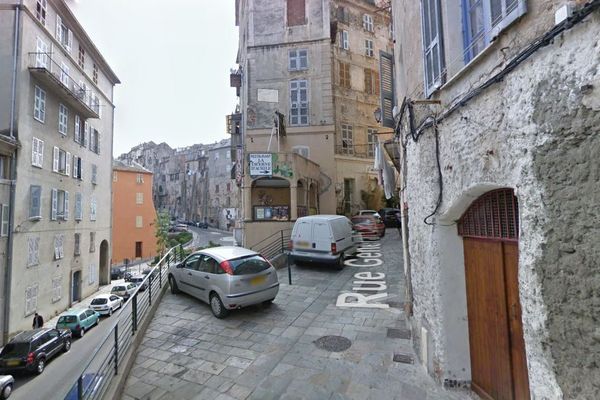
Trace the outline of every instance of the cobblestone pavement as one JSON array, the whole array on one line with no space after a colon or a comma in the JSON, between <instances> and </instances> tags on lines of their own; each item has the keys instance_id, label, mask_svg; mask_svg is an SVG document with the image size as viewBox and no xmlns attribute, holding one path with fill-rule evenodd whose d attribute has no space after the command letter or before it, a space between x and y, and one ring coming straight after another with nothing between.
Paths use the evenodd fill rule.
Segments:
<instances>
[{"instance_id":1,"label":"cobblestone pavement","mask_svg":"<svg viewBox=\"0 0 600 400\"><path fill-rule=\"evenodd\" d=\"M371 268L347 267L341 271L320 267L292 266L293 285L287 285L287 269L278 271L281 285L279 294L271 307L256 306L232 312L225 320L214 319L207 305L187 295L165 295L146 333L127 381L122 399L262 399L407 399L459 399L470 398L465 392L447 391L435 384L418 363L408 364L393 361L394 352L414 356L410 339L388 338L388 328L406 329L406 323L401 306L404 294L400 240L396 229L389 229L382 241L383 265ZM377 301L394 306L387 309L336 307L337 295L356 287L354 274L367 271L384 273L389 297ZM351 340L351 346L345 351L331 352L317 348L314 342L325 335L339 335Z\"/></svg>"}]
</instances>

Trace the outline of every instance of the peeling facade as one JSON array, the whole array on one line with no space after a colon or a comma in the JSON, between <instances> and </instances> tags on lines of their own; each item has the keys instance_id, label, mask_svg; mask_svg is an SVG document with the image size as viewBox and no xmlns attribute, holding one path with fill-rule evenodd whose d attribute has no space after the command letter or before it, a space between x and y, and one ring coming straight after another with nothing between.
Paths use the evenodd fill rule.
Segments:
<instances>
[{"instance_id":1,"label":"peeling facade","mask_svg":"<svg viewBox=\"0 0 600 400\"><path fill-rule=\"evenodd\" d=\"M598 2L579 2L574 13L589 11L588 15L531 52L524 52L536 39L549 33L555 26L554 14L563 2L534 0L509 2L523 8L516 18L493 32L497 36L474 54L466 54L467 38L463 37L462 9L459 1L426 1L439 9L442 73L424 77L423 71L430 72L424 58L421 18L422 8L418 1L392 1L396 36L396 89L399 99L413 100L414 118L418 140L412 140L406 118L399 125L399 135L405 147L404 176L406 186L404 198L408 207L410 261L413 297L412 323L416 346L429 373L446 386L473 385L473 349L469 334L475 321L469 319L465 269L467 254L456 225L475 200L494 189L511 188L518 201L518 287L530 397L538 399L586 399L600 397L599 339L600 295L599 248L594 238L600 237L600 216L595 205L600 203L600 163L597 155L600 147L600 13ZM436 126L439 140L439 166L443 185L441 202L428 226L422 220L434 211L440 190L436 153ZM499 72L503 76L471 96L472 91ZM503 73L517 55L527 58L508 72ZM429 96L429 100L440 100L440 105L418 103Z\"/></svg>"}]
</instances>

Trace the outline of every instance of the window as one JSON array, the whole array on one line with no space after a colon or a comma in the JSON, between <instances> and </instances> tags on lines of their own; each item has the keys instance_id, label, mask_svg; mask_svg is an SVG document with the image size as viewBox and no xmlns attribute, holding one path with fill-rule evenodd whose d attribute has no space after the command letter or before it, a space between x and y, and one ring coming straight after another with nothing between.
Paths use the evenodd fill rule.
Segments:
<instances>
[{"instance_id":1,"label":"window","mask_svg":"<svg viewBox=\"0 0 600 400\"><path fill-rule=\"evenodd\" d=\"M308 68L307 49L296 49L289 51L289 71L304 70Z\"/></svg>"},{"instance_id":2,"label":"window","mask_svg":"<svg viewBox=\"0 0 600 400\"><path fill-rule=\"evenodd\" d=\"M75 256L79 256L80 255L81 235L80 233L75 233L74 236L74 254Z\"/></svg>"},{"instance_id":3,"label":"window","mask_svg":"<svg viewBox=\"0 0 600 400\"><path fill-rule=\"evenodd\" d=\"M94 93L92 93L91 100L91 107L101 118L101 113L100 100L98 96Z\"/></svg>"},{"instance_id":4,"label":"window","mask_svg":"<svg viewBox=\"0 0 600 400\"><path fill-rule=\"evenodd\" d=\"M35 312L37 308L38 292L38 285L34 283L34 285L27 287L25 291L25 316L29 316Z\"/></svg>"},{"instance_id":5,"label":"window","mask_svg":"<svg viewBox=\"0 0 600 400\"><path fill-rule=\"evenodd\" d=\"M117 182L118 178L118 176L117 171L113 171L113 182Z\"/></svg>"},{"instance_id":6,"label":"window","mask_svg":"<svg viewBox=\"0 0 600 400\"><path fill-rule=\"evenodd\" d=\"M96 63L93 63L93 68L92 79L95 84L98 84L98 67Z\"/></svg>"},{"instance_id":7,"label":"window","mask_svg":"<svg viewBox=\"0 0 600 400\"><path fill-rule=\"evenodd\" d=\"M48 44L38 37L36 43L36 68L44 68L48 69L48 63L49 59L48 50Z\"/></svg>"},{"instance_id":8,"label":"window","mask_svg":"<svg viewBox=\"0 0 600 400\"><path fill-rule=\"evenodd\" d=\"M10 156L0 155L0 179L11 179L10 170L11 172L10 165Z\"/></svg>"},{"instance_id":9,"label":"window","mask_svg":"<svg viewBox=\"0 0 600 400\"><path fill-rule=\"evenodd\" d=\"M68 29L66 25L62 23L62 18L57 15L56 30L56 38L61 45L70 52L72 46L73 36L72 31Z\"/></svg>"},{"instance_id":10,"label":"window","mask_svg":"<svg viewBox=\"0 0 600 400\"><path fill-rule=\"evenodd\" d=\"M71 170L71 164L72 158L70 153L58 148L59 147L53 147L53 172L59 173L65 175L70 176Z\"/></svg>"},{"instance_id":11,"label":"window","mask_svg":"<svg viewBox=\"0 0 600 400\"><path fill-rule=\"evenodd\" d=\"M219 159L219 152L217 151L215 151L214 155L214 159L217 160Z\"/></svg>"},{"instance_id":12,"label":"window","mask_svg":"<svg viewBox=\"0 0 600 400\"><path fill-rule=\"evenodd\" d=\"M302 25L306 24L306 19L305 0L287 0L287 26L293 26Z\"/></svg>"},{"instance_id":13,"label":"window","mask_svg":"<svg viewBox=\"0 0 600 400\"><path fill-rule=\"evenodd\" d=\"M349 50L349 35L347 30L344 30L340 31L340 44L339 42L340 48L341 48L345 50Z\"/></svg>"},{"instance_id":14,"label":"window","mask_svg":"<svg viewBox=\"0 0 600 400\"><path fill-rule=\"evenodd\" d=\"M35 85L35 90L34 113L34 118L40 122L45 123L45 114L46 96L46 92L39 87Z\"/></svg>"},{"instance_id":15,"label":"window","mask_svg":"<svg viewBox=\"0 0 600 400\"><path fill-rule=\"evenodd\" d=\"M47 3L47 0L37 0L36 9L36 17L42 24L42 25L46 26Z\"/></svg>"},{"instance_id":16,"label":"window","mask_svg":"<svg viewBox=\"0 0 600 400\"><path fill-rule=\"evenodd\" d=\"M309 121L308 116L308 110L309 106L308 97L308 80L294 80L290 82L290 98L291 102L290 119L290 125L308 125Z\"/></svg>"},{"instance_id":17,"label":"window","mask_svg":"<svg viewBox=\"0 0 600 400\"><path fill-rule=\"evenodd\" d=\"M75 115L74 120L74 138L75 142L83 146L85 145L85 138L87 123L81 123L81 119L79 115Z\"/></svg>"},{"instance_id":18,"label":"window","mask_svg":"<svg viewBox=\"0 0 600 400\"><path fill-rule=\"evenodd\" d=\"M98 131L94 128L90 127L90 132L89 149L93 152L97 154L100 154L100 145L99 143L100 139L100 135Z\"/></svg>"},{"instance_id":19,"label":"window","mask_svg":"<svg viewBox=\"0 0 600 400\"><path fill-rule=\"evenodd\" d=\"M69 87L69 73L70 69L69 69L68 65L63 62L61 62L60 80L63 85L67 87Z\"/></svg>"},{"instance_id":20,"label":"window","mask_svg":"<svg viewBox=\"0 0 600 400\"><path fill-rule=\"evenodd\" d=\"M294 146L292 149L293 152L298 154L308 159L310 158L310 150L308 146Z\"/></svg>"},{"instance_id":21,"label":"window","mask_svg":"<svg viewBox=\"0 0 600 400\"><path fill-rule=\"evenodd\" d=\"M90 232L90 241L89 252L95 252L95 232Z\"/></svg>"},{"instance_id":22,"label":"window","mask_svg":"<svg viewBox=\"0 0 600 400\"><path fill-rule=\"evenodd\" d=\"M143 204L143 192L139 192L137 193L136 194L136 204Z\"/></svg>"},{"instance_id":23,"label":"window","mask_svg":"<svg viewBox=\"0 0 600 400\"><path fill-rule=\"evenodd\" d=\"M143 243L139 241L138 241L136 242L135 243L135 257L137 258L141 258L143 253L142 250Z\"/></svg>"},{"instance_id":24,"label":"window","mask_svg":"<svg viewBox=\"0 0 600 400\"><path fill-rule=\"evenodd\" d=\"M78 57L78 64L83 70L85 67L85 52L84 48L80 45L79 44Z\"/></svg>"},{"instance_id":25,"label":"window","mask_svg":"<svg viewBox=\"0 0 600 400\"><path fill-rule=\"evenodd\" d=\"M54 236L54 260L60 260L60 259L64 258L64 234L58 234Z\"/></svg>"},{"instance_id":26,"label":"window","mask_svg":"<svg viewBox=\"0 0 600 400\"><path fill-rule=\"evenodd\" d=\"M90 221L96 221L97 215L96 216L97 206L96 200L93 196L90 201Z\"/></svg>"},{"instance_id":27,"label":"window","mask_svg":"<svg viewBox=\"0 0 600 400\"><path fill-rule=\"evenodd\" d=\"M39 264L39 244L40 236L29 236L28 239L28 257L27 266L34 266Z\"/></svg>"},{"instance_id":28,"label":"window","mask_svg":"<svg viewBox=\"0 0 600 400\"><path fill-rule=\"evenodd\" d=\"M364 14L363 17L363 27L366 31L373 32L374 30L373 18L372 16L368 14Z\"/></svg>"},{"instance_id":29,"label":"window","mask_svg":"<svg viewBox=\"0 0 600 400\"><path fill-rule=\"evenodd\" d=\"M52 279L52 301L53 303L57 302L61 299L62 295L62 277L57 277Z\"/></svg>"},{"instance_id":30,"label":"window","mask_svg":"<svg viewBox=\"0 0 600 400\"><path fill-rule=\"evenodd\" d=\"M423 56L424 62L425 88L425 94L428 96L435 90L442 85L445 79L445 75L443 71L445 67L444 60L442 33L442 26L440 0L422 0L422 5L421 9L422 15L423 46L424 52Z\"/></svg>"},{"instance_id":31,"label":"window","mask_svg":"<svg viewBox=\"0 0 600 400\"><path fill-rule=\"evenodd\" d=\"M465 64L467 63L488 46L495 37L504 29L526 12L526 7L525 0L462 0L464 45L465 50L464 55Z\"/></svg>"},{"instance_id":32,"label":"window","mask_svg":"<svg viewBox=\"0 0 600 400\"><path fill-rule=\"evenodd\" d=\"M353 129L352 125L343 124L341 125L342 141L342 146L341 150L342 154L354 154L353 139Z\"/></svg>"},{"instance_id":33,"label":"window","mask_svg":"<svg viewBox=\"0 0 600 400\"><path fill-rule=\"evenodd\" d=\"M43 166L43 156L44 142L41 140L33 136L32 141L32 165L35 166L42 168Z\"/></svg>"},{"instance_id":34,"label":"window","mask_svg":"<svg viewBox=\"0 0 600 400\"><path fill-rule=\"evenodd\" d=\"M371 39L365 39L365 55L368 57L374 57L373 42Z\"/></svg>"},{"instance_id":35,"label":"window","mask_svg":"<svg viewBox=\"0 0 600 400\"><path fill-rule=\"evenodd\" d=\"M88 283L89 285L93 285L96 281L96 272L97 270L95 265L94 264L90 264L88 268Z\"/></svg>"},{"instance_id":36,"label":"window","mask_svg":"<svg viewBox=\"0 0 600 400\"><path fill-rule=\"evenodd\" d=\"M51 191L51 220L55 220L59 219L68 220L69 216L69 193L66 191L53 188Z\"/></svg>"},{"instance_id":37,"label":"window","mask_svg":"<svg viewBox=\"0 0 600 400\"><path fill-rule=\"evenodd\" d=\"M9 230L9 216L10 210L9 205L5 204L2 204L0 209L1 211L1 219L0 236L4 237L8 236Z\"/></svg>"},{"instance_id":38,"label":"window","mask_svg":"<svg viewBox=\"0 0 600 400\"><path fill-rule=\"evenodd\" d=\"M379 74L375 71L365 67L364 72L364 79L365 91L367 94L379 96L380 92Z\"/></svg>"},{"instance_id":39,"label":"window","mask_svg":"<svg viewBox=\"0 0 600 400\"><path fill-rule=\"evenodd\" d=\"M61 103L60 105L59 103L59 111L58 128L58 132L63 135L67 135L68 117L68 110L66 106Z\"/></svg>"},{"instance_id":40,"label":"window","mask_svg":"<svg viewBox=\"0 0 600 400\"><path fill-rule=\"evenodd\" d=\"M77 156L73 155L72 161L73 165L73 169L72 174L73 178L81 180L82 179L82 175L83 163L82 158Z\"/></svg>"},{"instance_id":41,"label":"window","mask_svg":"<svg viewBox=\"0 0 600 400\"><path fill-rule=\"evenodd\" d=\"M350 19L350 13L346 8L342 6L338 6L337 11L337 18L338 22L343 23L347 25L349 25Z\"/></svg>"},{"instance_id":42,"label":"window","mask_svg":"<svg viewBox=\"0 0 600 400\"><path fill-rule=\"evenodd\" d=\"M91 167L92 172L91 173L91 183L95 185L97 184L97 166L96 164L92 164Z\"/></svg>"},{"instance_id":43,"label":"window","mask_svg":"<svg viewBox=\"0 0 600 400\"><path fill-rule=\"evenodd\" d=\"M368 128L367 131L367 138L368 146L367 153L368 157L374 157L375 151L375 147L377 143L377 137L378 129Z\"/></svg>"},{"instance_id":44,"label":"window","mask_svg":"<svg viewBox=\"0 0 600 400\"><path fill-rule=\"evenodd\" d=\"M41 186L37 185L30 185L30 201L29 218L33 220L37 220L41 219L41 190L42 192Z\"/></svg>"},{"instance_id":45,"label":"window","mask_svg":"<svg viewBox=\"0 0 600 400\"><path fill-rule=\"evenodd\" d=\"M83 201L83 197L81 193L76 193L75 202L75 212L74 210L75 215L74 217L76 221L81 221L83 218L83 206L82 208Z\"/></svg>"},{"instance_id":46,"label":"window","mask_svg":"<svg viewBox=\"0 0 600 400\"><path fill-rule=\"evenodd\" d=\"M138 173L136 176L136 183L138 184L142 184L144 182L143 175L143 174Z\"/></svg>"},{"instance_id":47,"label":"window","mask_svg":"<svg viewBox=\"0 0 600 400\"><path fill-rule=\"evenodd\" d=\"M339 62L339 83L341 87L347 88L351 88L350 69L350 64L341 62Z\"/></svg>"},{"instance_id":48,"label":"window","mask_svg":"<svg viewBox=\"0 0 600 400\"><path fill-rule=\"evenodd\" d=\"M83 133L83 144L82 142L83 147L87 147L89 143L90 127L87 121L84 122Z\"/></svg>"},{"instance_id":49,"label":"window","mask_svg":"<svg viewBox=\"0 0 600 400\"><path fill-rule=\"evenodd\" d=\"M136 228L143 228L143 217L141 216L136 216L135 225L136 223Z\"/></svg>"}]
</instances>

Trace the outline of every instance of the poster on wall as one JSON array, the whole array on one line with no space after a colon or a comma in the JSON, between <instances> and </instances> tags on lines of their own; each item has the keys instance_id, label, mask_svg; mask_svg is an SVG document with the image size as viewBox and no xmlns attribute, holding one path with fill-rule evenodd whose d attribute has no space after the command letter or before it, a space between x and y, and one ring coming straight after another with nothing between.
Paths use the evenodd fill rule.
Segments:
<instances>
[{"instance_id":1,"label":"poster on wall","mask_svg":"<svg viewBox=\"0 0 600 400\"><path fill-rule=\"evenodd\" d=\"M248 155L249 159L249 173L251 177L268 176L272 176L273 165L272 154L270 153L252 153Z\"/></svg>"}]
</instances>

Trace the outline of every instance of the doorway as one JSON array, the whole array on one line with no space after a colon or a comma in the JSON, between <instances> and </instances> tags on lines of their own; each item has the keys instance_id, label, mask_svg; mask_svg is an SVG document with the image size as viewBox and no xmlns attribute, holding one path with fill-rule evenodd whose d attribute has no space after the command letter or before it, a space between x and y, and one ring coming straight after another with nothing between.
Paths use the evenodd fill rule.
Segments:
<instances>
[{"instance_id":1,"label":"doorway","mask_svg":"<svg viewBox=\"0 0 600 400\"><path fill-rule=\"evenodd\" d=\"M81 299L81 271L75 271L72 276L72 303L76 303L80 301Z\"/></svg>"},{"instance_id":2,"label":"doorway","mask_svg":"<svg viewBox=\"0 0 600 400\"><path fill-rule=\"evenodd\" d=\"M463 237L470 351L473 390L483 398L498 400L529 399L528 375L523 334L518 279L518 205L512 189L501 189L489 192L480 197L469 207L460 220L458 226L459 234Z\"/></svg>"},{"instance_id":3,"label":"doorway","mask_svg":"<svg viewBox=\"0 0 600 400\"><path fill-rule=\"evenodd\" d=\"M142 243L141 241L137 241L136 243L135 241L135 258L142 258Z\"/></svg>"},{"instance_id":4,"label":"doorway","mask_svg":"<svg viewBox=\"0 0 600 400\"><path fill-rule=\"evenodd\" d=\"M108 242L105 240L103 240L100 245L99 266L99 285L105 285L110 283L110 276L108 264L109 257L108 254L109 251L108 246Z\"/></svg>"}]
</instances>

